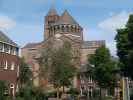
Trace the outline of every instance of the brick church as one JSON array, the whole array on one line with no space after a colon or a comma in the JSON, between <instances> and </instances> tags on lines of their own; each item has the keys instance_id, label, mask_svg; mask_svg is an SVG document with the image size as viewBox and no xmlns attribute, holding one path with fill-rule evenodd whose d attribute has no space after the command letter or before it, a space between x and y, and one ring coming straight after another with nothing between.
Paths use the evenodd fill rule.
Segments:
<instances>
[{"instance_id":1,"label":"brick church","mask_svg":"<svg viewBox=\"0 0 133 100\"><path fill-rule=\"evenodd\" d=\"M68 41L69 41L72 46L72 47L74 54L75 62L76 66L78 69L82 69L87 63L87 55L89 55L94 54L96 49L103 45L105 45L105 41L104 40L96 41L84 41L83 36L83 27L79 25L79 23L71 16L67 10L66 10L60 15L59 16L54 8L55 7L51 7L49 11L45 17L44 30L44 40L39 43L30 43L25 45L22 49L22 55L25 59L26 61L30 66L34 76L34 84L37 86L42 83L46 84L46 82L42 82L40 78L39 80L38 74L39 68L40 67L38 63L35 58L38 56L39 56L40 50L40 49L45 48L47 48L48 45L50 45L50 41L54 46L58 46L61 42ZM74 87L79 87L79 85L81 85L82 82L79 83L75 77L73 84L74 84Z\"/></svg>"}]
</instances>

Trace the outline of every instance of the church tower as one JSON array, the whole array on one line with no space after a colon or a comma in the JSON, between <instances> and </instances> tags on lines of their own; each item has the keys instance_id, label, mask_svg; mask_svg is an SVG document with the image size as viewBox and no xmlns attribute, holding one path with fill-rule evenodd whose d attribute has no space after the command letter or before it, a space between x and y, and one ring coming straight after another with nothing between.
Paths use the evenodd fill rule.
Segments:
<instances>
[{"instance_id":1,"label":"church tower","mask_svg":"<svg viewBox=\"0 0 133 100\"><path fill-rule=\"evenodd\" d=\"M49 11L47 15L46 14L45 19L44 32L44 38L45 40L49 38L51 36L50 33L49 28L52 24L56 23L59 19L59 16L56 11L54 7L52 6Z\"/></svg>"},{"instance_id":2,"label":"church tower","mask_svg":"<svg viewBox=\"0 0 133 100\"><path fill-rule=\"evenodd\" d=\"M66 9L60 17L58 15L58 20L56 20L53 24L52 22L49 26L49 30L50 36L53 36L57 34L64 35L72 39L73 40L79 40L79 42L82 42L83 40L83 29L77 22L68 12Z\"/></svg>"}]
</instances>

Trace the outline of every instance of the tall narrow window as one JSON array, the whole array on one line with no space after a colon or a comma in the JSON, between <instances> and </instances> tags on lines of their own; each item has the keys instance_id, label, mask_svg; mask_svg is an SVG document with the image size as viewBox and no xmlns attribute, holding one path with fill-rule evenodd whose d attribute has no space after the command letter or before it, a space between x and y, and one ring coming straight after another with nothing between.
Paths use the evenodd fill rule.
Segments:
<instances>
[{"instance_id":1,"label":"tall narrow window","mask_svg":"<svg viewBox=\"0 0 133 100\"><path fill-rule=\"evenodd\" d=\"M17 71L17 77L19 77L19 66L18 64Z\"/></svg>"},{"instance_id":2,"label":"tall narrow window","mask_svg":"<svg viewBox=\"0 0 133 100\"><path fill-rule=\"evenodd\" d=\"M9 53L9 46L5 44L4 47L4 52Z\"/></svg>"},{"instance_id":3,"label":"tall narrow window","mask_svg":"<svg viewBox=\"0 0 133 100\"><path fill-rule=\"evenodd\" d=\"M8 62L6 60L4 63L4 68L5 70L8 69Z\"/></svg>"},{"instance_id":4,"label":"tall narrow window","mask_svg":"<svg viewBox=\"0 0 133 100\"><path fill-rule=\"evenodd\" d=\"M19 54L19 50L20 49L16 48L16 53L17 57Z\"/></svg>"},{"instance_id":5,"label":"tall narrow window","mask_svg":"<svg viewBox=\"0 0 133 100\"><path fill-rule=\"evenodd\" d=\"M15 63L13 61L11 65L11 70L14 70L15 68Z\"/></svg>"},{"instance_id":6,"label":"tall narrow window","mask_svg":"<svg viewBox=\"0 0 133 100\"><path fill-rule=\"evenodd\" d=\"M1 59L0 64L0 70L3 69L3 61Z\"/></svg>"},{"instance_id":7,"label":"tall narrow window","mask_svg":"<svg viewBox=\"0 0 133 100\"><path fill-rule=\"evenodd\" d=\"M14 97L15 91L15 86L12 82L10 85L10 91L11 95L13 95Z\"/></svg>"},{"instance_id":8,"label":"tall narrow window","mask_svg":"<svg viewBox=\"0 0 133 100\"><path fill-rule=\"evenodd\" d=\"M4 44L0 43L0 52L4 51L3 50L3 45Z\"/></svg>"}]
</instances>

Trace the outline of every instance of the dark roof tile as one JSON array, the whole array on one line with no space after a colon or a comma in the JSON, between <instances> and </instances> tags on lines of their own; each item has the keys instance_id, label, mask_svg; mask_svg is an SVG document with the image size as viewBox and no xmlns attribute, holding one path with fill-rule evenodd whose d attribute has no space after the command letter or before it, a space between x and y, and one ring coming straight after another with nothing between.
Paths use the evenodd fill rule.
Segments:
<instances>
[{"instance_id":1,"label":"dark roof tile","mask_svg":"<svg viewBox=\"0 0 133 100\"><path fill-rule=\"evenodd\" d=\"M75 20L68 12L69 11L65 10L61 17L59 21L54 24L54 25L65 24L75 25L79 25Z\"/></svg>"}]
</instances>

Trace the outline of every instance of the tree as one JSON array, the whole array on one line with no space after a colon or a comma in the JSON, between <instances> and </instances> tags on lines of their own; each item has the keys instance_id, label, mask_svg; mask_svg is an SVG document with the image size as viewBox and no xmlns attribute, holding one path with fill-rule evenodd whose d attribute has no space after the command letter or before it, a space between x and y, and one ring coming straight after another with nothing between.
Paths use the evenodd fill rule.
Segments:
<instances>
[{"instance_id":1,"label":"tree","mask_svg":"<svg viewBox=\"0 0 133 100\"><path fill-rule=\"evenodd\" d=\"M127 24L126 24L125 28L122 28L117 30L117 34L115 38L117 45L116 44L117 48L117 54L120 60L120 64L121 70L124 76L128 76L133 79L133 73L132 75L133 69L133 62L132 64L133 59L132 54L133 56L133 15L132 13L129 17Z\"/></svg>"},{"instance_id":2,"label":"tree","mask_svg":"<svg viewBox=\"0 0 133 100\"><path fill-rule=\"evenodd\" d=\"M129 19L126 26L128 31L128 35L129 45L129 51L130 49L128 56L128 66L126 71L127 71L129 77L133 79L133 15L132 13L129 17Z\"/></svg>"},{"instance_id":3,"label":"tree","mask_svg":"<svg viewBox=\"0 0 133 100\"><path fill-rule=\"evenodd\" d=\"M97 49L95 54L93 56L92 54L89 60L88 58L88 62L90 62L90 64L94 64L92 65L97 66L102 63L109 62L110 61L110 57L111 57L108 49L106 48L104 47L106 46L103 46Z\"/></svg>"},{"instance_id":4,"label":"tree","mask_svg":"<svg viewBox=\"0 0 133 100\"><path fill-rule=\"evenodd\" d=\"M0 81L0 100L5 100L6 96L5 98L5 93L4 95L6 88L7 90L7 85L5 81Z\"/></svg>"},{"instance_id":5,"label":"tree","mask_svg":"<svg viewBox=\"0 0 133 100\"><path fill-rule=\"evenodd\" d=\"M71 84L71 80L75 74L75 72L76 68L74 66L72 62L72 53L71 46L69 42L64 42L64 43L61 47L54 49L56 48L48 48L43 51L41 56L39 60L39 62L41 66L40 70L42 71L40 72L46 72L48 77L49 77L50 82L57 88L57 96L58 98L59 89L60 87L69 86ZM64 92L64 87L63 90ZM46 75L45 73L44 75Z\"/></svg>"},{"instance_id":6,"label":"tree","mask_svg":"<svg viewBox=\"0 0 133 100\"><path fill-rule=\"evenodd\" d=\"M16 100L47 100L47 97L45 92L42 88L38 87L34 87L33 85L28 85L20 89L16 96Z\"/></svg>"},{"instance_id":7,"label":"tree","mask_svg":"<svg viewBox=\"0 0 133 100\"><path fill-rule=\"evenodd\" d=\"M117 45L117 54L119 58L120 63L119 65L121 68L121 72L122 70L123 75L127 75L127 73L126 69L128 65L127 63L128 59L128 56L127 56L129 52L129 44L127 30L126 28L122 29L118 29L117 31L117 34L115 38Z\"/></svg>"},{"instance_id":8,"label":"tree","mask_svg":"<svg viewBox=\"0 0 133 100\"><path fill-rule=\"evenodd\" d=\"M32 99L32 90L33 86L31 78L32 78L32 74L31 70L29 66L25 61L24 58L20 58L20 62L19 73L19 80L20 86L19 91L16 96L17 100L25 100Z\"/></svg>"},{"instance_id":9,"label":"tree","mask_svg":"<svg viewBox=\"0 0 133 100\"><path fill-rule=\"evenodd\" d=\"M114 87L114 86L116 82L116 78L114 73L113 73L116 68L116 64L111 58L111 56L109 50L104 46L101 47L97 49L95 54L90 57L89 56L88 62L92 65L94 65L93 71L92 75L93 74L94 81L95 80L97 81L99 86L104 89L107 89L105 88L109 89L113 87ZM89 65L88 67L90 67Z\"/></svg>"},{"instance_id":10,"label":"tree","mask_svg":"<svg viewBox=\"0 0 133 100\"><path fill-rule=\"evenodd\" d=\"M31 82L32 74L31 70L30 69L28 64L26 63L25 62L23 58L21 58L20 61L19 76L19 80L21 87L22 87L27 84Z\"/></svg>"}]
</instances>

